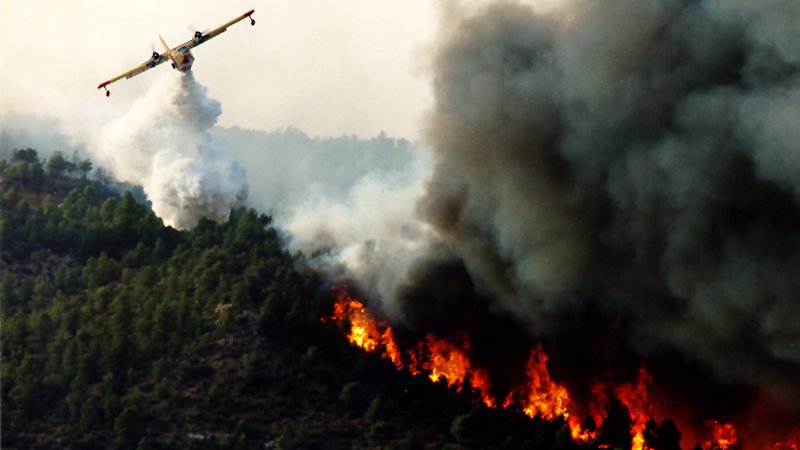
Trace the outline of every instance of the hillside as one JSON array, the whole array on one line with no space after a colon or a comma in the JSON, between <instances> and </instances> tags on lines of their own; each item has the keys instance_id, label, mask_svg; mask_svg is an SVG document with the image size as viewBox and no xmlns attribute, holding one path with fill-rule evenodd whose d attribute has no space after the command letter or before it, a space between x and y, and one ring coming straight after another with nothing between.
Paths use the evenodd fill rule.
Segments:
<instances>
[{"instance_id":1,"label":"hillside","mask_svg":"<svg viewBox=\"0 0 800 450\"><path fill-rule=\"evenodd\" d=\"M42 162L34 150L18 151L0 165L2 181L0 232L2 239L2 448L10 448L423 448L576 448L563 421L531 420L518 411L493 410L483 407L469 388L456 392L443 381L432 383L424 372L415 376L397 371L387 360L351 347L336 324L319 319L330 316L334 297L330 286L311 271L299 271L303 257L287 254L269 217L244 208L233 211L225 224L203 221L191 231L181 232L168 227L130 192L115 196L108 184L87 177L88 169L57 154Z\"/></svg>"}]
</instances>

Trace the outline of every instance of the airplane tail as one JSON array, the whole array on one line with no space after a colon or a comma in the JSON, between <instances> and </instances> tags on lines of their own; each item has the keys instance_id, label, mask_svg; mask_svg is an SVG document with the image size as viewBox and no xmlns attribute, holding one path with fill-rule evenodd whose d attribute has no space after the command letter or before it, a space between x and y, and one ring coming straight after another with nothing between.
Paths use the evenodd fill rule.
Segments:
<instances>
[{"instance_id":1,"label":"airplane tail","mask_svg":"<svg viewBox=\"0 0 800 450\"><path fill-rule=\"evenodd\" d=\"M160 35L159 34L159 38L165 50L165 54L171 59L172 63L172 67L173 69L177 68L178 65L178 61L176 61L175 56L170 48L164 40L162 36Z\"/></svg>"},{"instance_id":2,"label":"airplane tail","mask_svg":"<svg viewBox=\"0 0 800 450\"><path fill-rule=\"evenodd\" d=\"M163 46L164 46L165 52L170 53L170 48L166 43L161 35L159 35L159 38Z\"/></svg>"}]
</instances>

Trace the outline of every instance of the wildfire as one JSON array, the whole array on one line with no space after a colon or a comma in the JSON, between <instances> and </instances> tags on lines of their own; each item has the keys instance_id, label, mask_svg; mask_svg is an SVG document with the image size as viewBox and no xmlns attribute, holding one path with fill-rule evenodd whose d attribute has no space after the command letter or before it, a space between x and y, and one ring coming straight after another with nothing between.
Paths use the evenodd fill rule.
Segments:
<instances>
[{"instance_id":1,"label":"wildfire","mask_svg":"<svg viewBox=\"0 0 800 450\"><path fill-rule=\"evenodd\" d=\"M569 412L570 398L566 388L552 380L546 365L548 358L540 344L533 350L529 359L526 372L529 380L521 403L523 412L530 417L539 416L550 421L563 416L568 422L573 440L586 441L595 437L595 433L583 430L579 420ZM503 407L508 407L516 396L518 392L511 392L505 402Z\"/></svg>"},{"instance_id":2,"label":"wildfire","mask_svg":"<svg viewBox=\"0 0 800 450\"><path fill-rule=\"evenodd\" d=\"M345 323L349 323L350 327L347 339L354 345L371 353L383 348L382 356L390 360L398 370L404 367L401 355L390 328L387 324L378 322L369 315L361 302L351 299L344 290L338 290L337 300L334 306L334 310L331 320L344 329Z\"/></svg>"},{"instance_id":3,"label":"wildfire","mask_svg":"<svg viewBox=\"0 0 800 450\"><path fill-rule=\"evenodd\" d=\"M648 387L652 382L652 378L647 372L644 367L640 367L639 375L635 383L625 383L616 387L614 391L617 397L628 410L632 421L631 430L633 434L633 441L632 450L642 450L645 444L644 433L647 421L652 417L652 408L648 398Z\"/></svg>"},{"instance_id":4,"label":"wildfire","mask_svg":"<svg viewBox=\"0 0 800 450\"><path fill-rule=\"evenodd\" d=\"M467 382L474 390L479 391L483 402L488 406L493 407L495 403L489 392L490 386L488 376L485 372L477 368L473 368L466 353L469 349L469 342L466 337L462 338L462 346L458 346L429 334L424 341L419 343L414 351L409 356L410 361L409 370L414 374L420 374L423 370L429 372L429 378L435 382L444 379L448 385L460 391Z\"/></svg>"},{"instance_id":5,"label":"wildfire","mask_svg":"<svg viewBox=\"0 0 800 450\"><path fill-rule=\"evenodd\" d=\"M404 352L397 345L390 324L373 318L362 303L350 297L344 289L337 289L337 297L332 316L322 321L330 320L346 331L346 337L350 343L369 352L377 352L400 370L406 369L414 375L425 373L434 383L444 379L448 386L460 391L466 386L471 387L485 405L493 408L498 406L497 399L492 396L490 377L486 371L472 365L469 357L470 343L468 336L460 336L455 343L429 334L414 347ZM568 390L551 378L547 366L548 357L540 344L532 350L526 369L526 383L513 389L502 403L503 409L516 405L528 416L554 420L560 417L565 418L575 442L591 442L598 438L596 431L584 429L574 409ZM590 416L598 427L605 420L610 399L614 396L627 409L631 420L632 450L651 450L645 436L646 423L654 417L648 389L652 384L652 376L641 366L637 379L632 382L616 384L599 382L592 387L592 399L589 405ZM709 437L699 445L704 450L733 450L739 440L733 424L710 421L706 423ZM794 437L786 441L773 444L773 450L800 450L799 440Z\"/></svg>"},{"instance_id":6,"label":"wildfire","mask_svg":"<svg viewBox=\"0 0 800 450\"><path fill-rule=\"evenodd\" d=\"M737 435L734 426L728 423L721 423L713 421L706 423L710 430L710 438L704 442L702 446L703 450L727 450L736 444L737 440Z\"/></svg>"},{"instance_id":7,"label":"wildfire","mask_svg":"<svg viewBox=\"0 0 800 450\"><path fill-rule=\"evenodd\" d=\"M790 437L784 442L775 443L773 446L773 450L800 450L800 428L797 428L790 433Z\"/></svg>"}]
</instances>

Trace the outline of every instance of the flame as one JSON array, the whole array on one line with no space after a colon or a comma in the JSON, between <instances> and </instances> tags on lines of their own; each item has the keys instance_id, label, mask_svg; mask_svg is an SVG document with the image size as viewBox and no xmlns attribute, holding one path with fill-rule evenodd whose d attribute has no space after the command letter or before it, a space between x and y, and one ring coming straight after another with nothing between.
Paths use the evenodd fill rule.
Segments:
<instances>
[{"instance_id":1,"label":"flame","mask_svg":"<svg viewBox=\"0 0 800 450\"><path fill-rule=\"evenodd\" d=\"M346 333L346 337L351 344L369 352L377 352L395 366L397 370L407 370L414 375L425 374L434 382L444 380L448 386L460 391L466 386L470 386L481 402L491 408L499 407L497 400L492 394L490 376L485 370L473 366L469 358L470 342L468 336L462 335L453 342L429 334L412 349L402 351L396 342L391 326L387 322L373 318L361 302L350 297L344 288L335 288L337 298L334 304L332 317L321 320L334 322ZM580 443L593 441L597 436L596 431L585 430L577 416L568 389L551 378L547 365L548 357L540 344L532 350L526 369L526 382L511 391L500 406L506 409L516 404L527 416L553 420L562 417L566 420L574 441ZM592 399L589 405L589 413L596 426L600 426L606 418L610 397L616 397L627 409L631 418L632 450L650 450L645 441L644 432L647 423L653 416L653 409L648 391L653 382L652 377L642 366L635 381L624 383L597 382L591 387ZM706 423L709 437L699 445L704 450L732 450L739 440L733 424L710 421ZM784 442L775 442L771 450L800 450L800 431Z\"/></svg>"},{"instance_id":2,"label":"flame","mask_svg":"<svg viewBox=\"0 0 800 450\"><path fill-rule=\"evenodd\" d=\"M527 373L530 380L529 391L522 410L530 417L539 416L548 420L553 420L560 416L568 417L567 405L569 401L569 396L566 389L552 380L546 367L547 357L540 345L534 349L528 362Z\"/></svg>"},{"instance_id":3,"label":"flame","mask_svg":"<svg viewBox=\"0 0 800 450\"><path fill-rule=\"evenodd\" d=\"M371 317L362 303L350 297L344 289L339 288L331 320L344 329L349 322L349 332L346 337L350 343L369 352L380 352L381 356L391 361L398 370L406 368L414 375L427 372L430 379L435 382L443 378L450 387L454 387L459 391L468 383L480 396L483 403L490 407L495 407L495 399L489 394L490 386L488 374L481 370L472 367L466 352L469 348L469 341L464 336L461 347L430 334L426 337L425 341L419 343L414 351L407 353L408 366L405 364L403 356L394 338L391 327L387 323L379 321Z\"/></svg>"},{"instance_id":4,"label":"flame","mask_svg":"<svg viewBox=\"0 0 800 450\"><path fill-rule=\"evenodd\" d=\"M467 384L478 392L484 404L490 407L495 407L495 399L489 394L490 386L488 374L481 369L472 367L467 352L470 346L467 337L461 337L462 345L458 346L450 342L438 338L432 334L427 334L425 341L419 343L414 351L410 355L409 369L413 375L427 371L431 380L435 382L444 379L449 387L455 387L458 392Z\"/></svg>"},{"instance_id":5,"label":"flame","mask_svg":"<svg viewBox=\"0 0 800 450\"><path fill-rule=\"evenodd\" d=\"M773 445L773 450L800 450L800 428L797 428L790 433L790 437L784 442L778 442Z\"/></svg>"},{"instance_id":6,"label":"flame","mask_svg":"<svg viewBox=\"0 0 800 450\"><path fill-rule=\"evenodd\" d=\"M710 437L702 445L703 450L727 450L736 444L737 440L737 435L734 426L729 423L720 423L716 421L710 421L706 423L710 430Z\"/></svg>"},{"instance_id":7,"label":"flame","mask_svg":"<svg viewBox=\"0 0 800 450\"><path fill-rule=\"evenodd\" d=\"M470 369L470 364L467 355L458 347L446 341L438 339L433 335L429 334L424 342L418 343L417 352L420 357L414 359L419 366L411 371L418 373L424 370L430 372L429 377L432 381L436 382L444 378L449 386L455 386L459 391Z\"/></svg>"},{"instance_id":8,"label":"flame","mask_svg":"<svg viewBox=\"0 0 800 450\"><path fill-rule=\"evenodd\" d=\"M548 357L540 344L532 352L529 359L526 372L529 380L527 387L527 392L523 394L522 409L524 413L530 417L539 416L547 420L553 420L563 416L568 422L572 438L577 441L587 441L594 438L595 433L583 430L581 425L576 416L570 414L569 409L571 400L566 388L552 380L546 365ZM504 405L508 406L512 403L515 393L511 392Z\"/></svg>"},{"instance_id":9,"label":"flame","mask_svg":"<svg viewBox=\"0 0 800 450\"><path fill-rule=\"evenodd\" d=\"M395 341L390 327L386 324L377 321L370 316L361 302L350 298L344 290L340 289L337 293L337 300L334 305L334 311L331 320L344 329L346 322L351 324L347 338L350 343L369 352L373 352L383 348L382 357L389 359L399 371L404 366L401 354Z\"/></svg>"},{"instance_id":10,"label":"flame","mask_svg":"<svg viewBox=\"0 0 800 450\"><path fill-rule=\"evenodd\" d=\"M639 371L639 375L635 383L625 383L617 386L614 390L617 397L628 410L632 421L631 429L633 436L632 450L642 450L645 444L644 433L647 421L652 417L652 407L648 398L648 386L652 384L652 378L647 372L645 368L641 367Z\"/></svg>"}]
</instances>

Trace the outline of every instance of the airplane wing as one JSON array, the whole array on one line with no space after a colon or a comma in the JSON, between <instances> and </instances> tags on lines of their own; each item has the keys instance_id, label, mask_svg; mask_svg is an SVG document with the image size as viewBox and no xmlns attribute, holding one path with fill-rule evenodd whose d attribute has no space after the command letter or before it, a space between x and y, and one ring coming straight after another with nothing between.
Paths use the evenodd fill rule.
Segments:
<instances>
[{"instance_id":1,"label":"airplane wing","mask_svg":"<svg viewBox=\"0 0 800 450\"><path fill-rule=\"evenodd\" d=\"M246 18L250 18L251 25L255 25L255 20L251 17L255 10L252 10L228 22L223 25L208 32L190 40L173 48L172 51L179 51L184 49L189 50L206 42L224 32L231 26Z\"/></svg>"},{"instance_id":2,"label":"airplane wing","mask_svg":"<svg viewBox=\"0 0 800 450\"><path fill-rule=\"evenodd\" d=\"M123 78L128 79L140 74L157 66L169 59L169 56L166 52L161 54L156 58L155 53L152 58L147 61L128 71L98 85L98 89L102 88L106 88L106 96L110 95L107 86Z\"/></svg>"},{"instance_id":3,"label":"airplane wing","mask_svg":"<svg viewBox=\"0 0 800 450\"><path fill-rule=\"evenodd\" d=\"M131 78L157 66L169 59L173 59L177 53L188 53L190 49L199 45L209 40L226 31L228 27L246 18L250 19L251 25L255 25L255 20L251 17L255 10L250 11L238 17L207 33L203 34L198 32L194 38L186 42L166 51L161 54L154 52L151 59L128 71L98 85L98 89L103 88L106 90L106 95L109 97L110 93L107 86L123 78Z\"/></svg>"}]
</instances>

